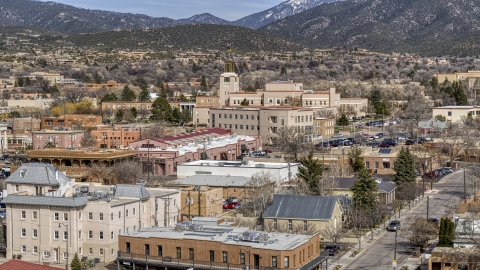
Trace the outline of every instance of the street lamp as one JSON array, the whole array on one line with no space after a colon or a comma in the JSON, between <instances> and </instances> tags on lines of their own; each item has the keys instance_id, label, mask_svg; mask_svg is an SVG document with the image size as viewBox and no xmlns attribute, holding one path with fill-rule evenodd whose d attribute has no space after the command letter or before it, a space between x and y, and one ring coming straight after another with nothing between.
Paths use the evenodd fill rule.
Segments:
<instances>
[{"instance_id":1,"label":"street lamp","mask_svg":"<svg viewBox=\"0 0 480 270\"><path fill-rule=\"evenodd\" d=\"M65 270L68 270L68 240L69 236L68 229L68 224L66 223L59 223L59 226L57 227L61 228L61 225L64 225L66 229L67 235L65 236L67 236L65 240L66 240L66 257L65 266Z\"/></svg>"}]
</instances>

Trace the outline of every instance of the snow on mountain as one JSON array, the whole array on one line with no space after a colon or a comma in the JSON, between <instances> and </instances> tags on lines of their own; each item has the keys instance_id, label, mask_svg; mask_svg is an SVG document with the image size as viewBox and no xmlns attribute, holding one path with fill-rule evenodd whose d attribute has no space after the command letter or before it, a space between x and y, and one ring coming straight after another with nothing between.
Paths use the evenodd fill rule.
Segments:
<instances>
[{"instance_id":1,"label":"snow on mountain","mask_svg":"<svg viewBox=\"0 0 480 270\"><path fill-rule=\"evenodd\" d=\"M288 17L325 3L336 2L339 0L288 0L283 2L278 5L264 11L253 14L242 18L238 20L233 22L233 24L252 28L257 29L274 21Z\"/></svg>"}]
</instances>

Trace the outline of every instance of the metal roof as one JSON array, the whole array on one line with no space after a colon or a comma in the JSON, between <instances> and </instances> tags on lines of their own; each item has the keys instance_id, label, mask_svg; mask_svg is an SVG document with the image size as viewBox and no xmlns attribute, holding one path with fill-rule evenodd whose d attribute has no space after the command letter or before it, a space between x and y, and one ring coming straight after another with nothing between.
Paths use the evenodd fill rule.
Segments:
<instances>
[{"instance_id":1,"label":"metal roof","mask_svg":"<svg viewBox=\"0 0 480 270\"><path fill-rule=\"evenodd\" d=\"M31 196L13 195L9 195L2 201L6 204L36 205L48 206L69 207L79 207L87 205L88 201L87 197L62 197L40 196Z\"/></svg>"},{"instance_id":2,"label":"metal roof","mask_svg":"<svg viewBox=\"0 0 480 270\"><path fill-rule=\"evenodd\" d=\"M353 186L355 181L360 180L357 178L336 178L337 184L337 189L351 189ZM377 188L379 192L382 192L389 193L395 189L396 189L396 185L394 184L383 181L379 182L377 180Z\"/></svg>"},{"instance_id":3,"label":"metal roof","mask_svg":"<svg viewBox=\"0 0 480 270\"><path fill-rule=\"evenodd\" d=\"M22 184L51 185L49 186L59 185L62 183L66 183L72 181L56 168L49 164L41 163L27 163L18 168L5 182L7 183Z\"/></svg>"},{"instance_id":4,"label":"metal roof","mask_svg":"<svg viewBox=\"0 0 480 270\"><path fill-rule=\"evenodd\" d=\"M232 187L236 186L238 187L242 187L249 183L252 178L240 176L235 176L213 175L193 175L183 179L172 181L171 184L176 185L197 185L204 186L227 187Z\"/></svg>"},{"instance_id":5,"label":"metal roof","mask_svg":"<svg viewBox=\"0 0 480 270\"><path fill-rule=\"evenodd\" d=\"M297 219L310 220L330 220L333 214L334 208L337 203L337 197L333 196L316 196L294 195L283 195L275 194L271 205L267 207L263 214L263 218Z\"/></svg>"},{"instance_id":6,"label":"metal roof","mask_svg":"<svg viewBox=\"0 0 480 270\"><path fill-rule=\"evenodd\" d=\"M117 184L116 187L115 193L114 197L134 198L145 199L150 197L150 195L146 188L142 185L135 185Z\"/></svg>"}]
</instances>

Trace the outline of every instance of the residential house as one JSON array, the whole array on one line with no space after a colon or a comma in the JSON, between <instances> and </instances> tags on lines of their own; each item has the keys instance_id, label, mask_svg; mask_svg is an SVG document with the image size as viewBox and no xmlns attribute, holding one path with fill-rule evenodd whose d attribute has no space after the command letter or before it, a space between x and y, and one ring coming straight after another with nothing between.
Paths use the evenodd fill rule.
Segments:
<instances>
[{"instance_id":1,"label":"residential house","mask_svg":"<svg viewBox=\"0 0 480 270\"><path fill-rule=\"evenodd\" d=\"M283 227L288 231L292 231L297 227L304 228L305 232L309 226L312 226L316 231L320 231L328 227L342 226L343 215L343 211L336 196L317 196L295 195L286 195L274 194L273 201L264 211L262 217L266 222L268 221L273 223L273 229Z\"/></svg>"},{"instance_id":2,"label":"residential house","mask_svg":"<svg viewBox=\"0 0 480 270\"><path fill-rule=\"evenodd\" d=\"M396 186L395 184L383 181L381 179L377 179L378 200L383 203L386 204L392 203L395 199ZM353 196L351 189L355 182L359 180L358 178L336 178L336 183L337 181L338 186L333 189L334 195L343 195L349 197Z\"/></svg>"},{"instance_id":3,"label":"residential house","mask_svg":"<svg viewBox=\"0 0 480 270\"><path fill-rule=\"evenodd\" d=\"M476 248L435 247L432 251L431 255L428 259L428 270L453 270L476 269L480 269L480 250Z\"/></svg>"},{"instance_id":4,"label":"residential house","mask_svg":"<svg viewBox=\"0 0 480 270\"><path fill-rule=\"evenodd\" d=\"M419 121L418 126L419 133L425 136L426 135L438 135L443 134L447 131L448 127L448 123L446 122L441 121L435 118L434 118L427 120L423 121Z\"/></svg>"}]
</instances>

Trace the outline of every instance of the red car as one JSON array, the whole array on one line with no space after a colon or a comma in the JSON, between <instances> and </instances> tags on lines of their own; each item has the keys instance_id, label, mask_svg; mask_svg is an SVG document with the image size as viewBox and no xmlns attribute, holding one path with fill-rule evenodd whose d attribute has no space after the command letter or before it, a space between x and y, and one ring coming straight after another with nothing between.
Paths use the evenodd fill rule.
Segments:
<instances>
[{"instance_id":1,"label":"red car","mask_svg":"<svg viewBox=\"0 0 480 270\"><path fill-rule=\"evenodd\" d=\"M238 208L239 204L239 202L231 202L223 204L223 208L224 210L229 209L234 209Z\"/></svg>"},{"instance_id":2,"label":"red car","mask_svg":"<svg viewBox=\"0 0 480 270\"><path fill-rule=\"evenodd\" d=\"M383 143L384 144L381 144L377 147L382 148L390 148L391 146L391 145Z\"/></svg>"}]
</instances>

